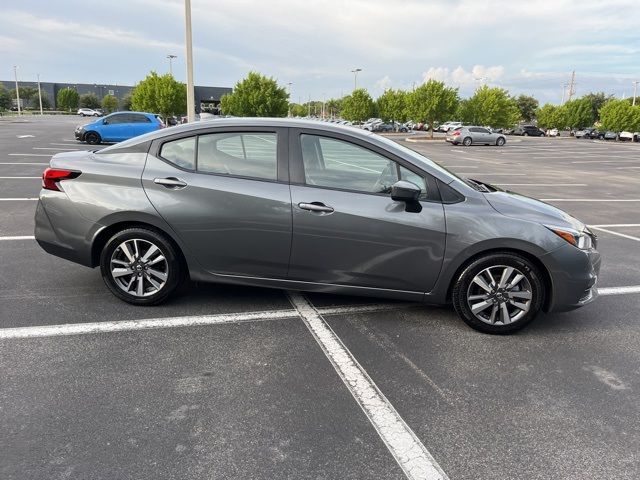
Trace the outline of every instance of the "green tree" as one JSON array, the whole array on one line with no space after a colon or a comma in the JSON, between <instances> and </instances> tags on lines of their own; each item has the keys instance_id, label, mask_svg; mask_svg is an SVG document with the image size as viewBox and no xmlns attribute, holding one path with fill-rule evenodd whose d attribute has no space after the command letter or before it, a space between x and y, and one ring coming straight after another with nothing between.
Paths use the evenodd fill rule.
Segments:
<instances>
[{"instance_id":1,"label":"green tree","mask_svg":"<svg viewBox=\"0 0 640 480\"><path fill-rule=\"evenodd\" d=\"M516 104L520 113L521 119L526 122L530 122L534 119L536 115L536 111L539 106L538 100L531 96L521 94L517 97L515 99Z\"/></svg>"},{"instance_id":2,"label":"green tree","mask_svg":"<svg viewBox=\"0 0 640 480\"><path fill-rule=\"evenodd\" d=\"M47 110L51 109L51 103L46 92L42 91L41 92L42 106L43 110ZM40 102L39 97L37 94L31 98L28 105L30 109L39 110L40 108Z\"/></svg>"},{"instance_id":3,"label":"green tree","mask_svg":"<svg viewBox=\"0 0 640 480\"><path fill-rule=\"evenodd\" d=\"M70 111L78 108L79 100L79 96L76 90L68 87L58 91L56 101L56 105L59 110Z\"/></svg>"},{"instance_id":4,"label":"green tree","mask_svg":"<svg viewBox=\"0 0 640 480\"><path fill-rule=\"evenodd\" d=\"M603 105L614 98L613 95L607 95L603 92L599 92L595 93L589 93L581 98L589 101L591 105L592 116L595 122L600 119L600 111Z\"/></svg>"},{"instance_id":5,"label":"green tree","mask_svg":"<svg viewBox=\"0 0 640 480\"><path fill-rule=\"evenodd\" d=\"M387 89L377 100L378 113L383 120L388 121L394 121L405 122L407 119L407 99L408 95L406 91L400 90Z\"/></svg>"},{"instance_id":6,"label":"green tree","mask_svg":"<svg viewBox=\"0 0 640 480\"><path fill-rule=\"evenodd\" d=\"M221 109L224 114L245 117L285 117L288 113L288 99L289 95L284 87L279 87L275 79L264 76L256 72L249 72L248 76L236 84L232 93L224 95L221 100Z\"/></svg>"},{"instance_id":7,"label":"green tree","mask_svg":"<svg viewBox=\"0 0 640 480\"><path fill-rule=\"evenodd\" d=\"M412 120L428 124L431 135L433 138L433 127L436 122L442 122L450 119L456 111L459 101L457 89L448 87L442 82L431 79L409 93L407 99L407 108L409 116Z\"/></svg>"},{"instance_id":8,"label":"green tree","mask_svg":"<svg viewBox=\"0 0 640 480\"><path fill-rule=\"evenodd\" d=\"M131 99L131 95L132 94L128 93L121 98L120 103L120 110L127 111L131 111L131 103L132 103Z\"/></svg>"},{"instance_id":9,"label":"green tree","mask_svg":"<svg viewBox=\"0 0 640 480\"><path fill-rule=\"evenodd\" d=\"M93 109L100 108L100 101L97 96L93 93L89 93L80 95L79 100L79 104L80 108L88 108Z\"/></svg>"},{"instance_id":10,"label":"green tree","mask_svg":"<svg viewBox=\"0 0 640 480\"><path fill-rule=\"evenodd\" d=\"M544 129L556 128L563 129L567 127L566 118L566 110L565 108L547 103L542 107L538 109L536 114L538 126Z\"/></svg>"},{"instance_id":11,"label":"green tree","mask_svg":"<svg viewBox=\"0 0 640 480\"><path fill-rule=\"evenodd\" d=\"M601 107L600 116L602 127L607 130L611 130L616 132L627 131L633 132L640 130L640 105L633 106L625 99L622 100L610 100Z\"/></svg>"},{"instance_id":12,"label":"green tree","mask_svg":"<svg viewBox=\"0 0 640 480\"><path fill-rule=\"evenodd\" d=\"M10 108L12 104L12 98L10 94L4 87L0 82L0 111L10 109Z\"/></svg>"},{"instance_id":13,"label":"green tree","mask_svg":"<svg viewBox=\"0 0 640 480\"><path fill-rule=\"evenodd\" d=\"M594 123L595 119L592 108L592 102L587 98L579 98L581 99L572 100L565 103L562 107L566 112L566 117L567 127L574 129L575 128L579 129L591 126Z\"/></svg>"},{"instance_id":14,"label":"green tree","mask_svg":"<svg viewBox=\"0 0 640 480\"><path fill-rule=\"evenodd\" d=\"M307 112L308 112L307 108L303 105L294 103L291 103L289 107L289 111L291 112L291 116L296 117L303 117L307 116Z\"/></svg>"},{"instance_id":15,"label":"green tree","mask_svg":"<svg viewBox=\"0 0 640 480\"><path fill-rule=\"evenodd\" d=\"M102 108L105 112L106 113L111 113L118 110L118 104L119 104L118 100L115 96L111 95L107 94L109 95L105 95L103 99L101 104Z\"/></svg>"},{"instance_id":16,"label":"green tree","mask_svg":"<svg viewBox=\"0 0 640 480\"><path fill-rule=\"evenodd\" d=\"M341 116L346 120L355 121L364 121L371 117L375 111L373 101L367 90L361 88L353 91L351 95L346 96L343 100Z\"/></svg>"},{"instance_id":17,"label":"green tree","mask_svg":"<svg viewBox=\"0 0 640 480\"><path fill-rule=\"evenodd\" d=\"M136 85L133 90L131 96L131 108L137 111L142 111L159 114L166 118L170 116L182 114L187 111L187 94L185 84L176 81L173 76L167 74L160 76L153 70L147 77Z\"/></svg>"},{"instance_id":18,"label":"green tree","mask_svg":"<svg viewBox=\"0 0 640 480\"><path fill-rule=\"evenodd\" d=\"M38 92L37 88L30 87L26 86L20 86L18 90L21 101L23 106L30 108L32 101L35 96L36 100L38 96ZM12 99L16 99L15 89L12 89L10 93Z\"/></svg>"},{"instance_id":19,"label":"green tree","mask_svg":"<svg viewBox=\"0 0 640 480\"><path fill-rule=\"evenodd\" d=\"M325 111L328 116L333 117L340 117L343 103L343 99L340 98L336 99L330 99L326 101L325 106Z\"/></svg>"},{"instance_id":20,"label":"green tree","mask_svg":"<svg viewBox=\"0 0 640 480\"><path fill-rule=\"evenodd\" d=\"M477 125L482 125L494 127L510 127L517 123L520 117L520 112L515 100L511 98L506 90L496 87L489 87L485 85L477 89L474 95L466 101L462 113L462 121Z\"/></svg>"}]
</instances>

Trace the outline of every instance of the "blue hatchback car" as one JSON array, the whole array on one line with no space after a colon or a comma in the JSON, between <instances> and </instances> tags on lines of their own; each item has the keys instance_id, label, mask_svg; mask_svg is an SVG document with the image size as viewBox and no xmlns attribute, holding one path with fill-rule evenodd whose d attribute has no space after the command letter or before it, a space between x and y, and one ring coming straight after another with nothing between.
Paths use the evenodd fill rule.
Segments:
<instances>
[{"instance_id":1,"label":"blue hatchback car","mask_svg":"<svg viewBox=\"0 0 640 480\"><path fill-rule=\"evenodd\" d=\"M78 126L75 131L75 139L92 144L98 144L102 142L120 142L147 133L163 128L165 126L160 117L154 114L141 112L130 112L116 112L88 124Z\"/></svg>"}]
</instances>

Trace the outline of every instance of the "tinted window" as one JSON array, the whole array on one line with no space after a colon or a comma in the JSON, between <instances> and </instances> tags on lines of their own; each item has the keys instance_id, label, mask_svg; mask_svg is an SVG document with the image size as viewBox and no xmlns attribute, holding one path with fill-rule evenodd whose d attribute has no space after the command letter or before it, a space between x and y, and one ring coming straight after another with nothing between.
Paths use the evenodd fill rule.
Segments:
<instances>
[{"instance_id":1,"label":"tinted window","mask_svg":"<svg viewBox=\"0 0 640 480\"><path fill-rule=\"evenodd\" d=\"M195 137L190 137L164 143L161 149L160 156L174 164L180 167L188 169L195 169Z\"/></svg>"},{"instance_id":2,"label":"tinted window","mask_svg":"<svg viewBox=\"0 0 640 480\"><path fill-rule=\"evenodd\" d=\"M491 133L490 131L484 128L479 128L477 129L479 133L483 133L487 134Z\"/></svg>"},{"instance_id":3,"label":"tinted window","mask_svg":"<svg viewBox=\"0 0 640 480\"><path fill-rule=\"evenodd\" d=\"M147 116L139 114L128 114L127 117L127 122L130 123L151 123L151 121Z\"/></svg>"},{"instance_id":4,"label":"tinted window","mask_svg":"<svg viewBox=\"0 0 640 480\"><path fill-rule=\"evenodd\" d=\"M398 180L396 163L378 154L349 142L311 135L301 135L301 143L303 160L305 172L305 182L309 185L352 190L370 193L390 193L392 185Z\"/></svg>"},{"instance_id":5,"label":"tinted window","mask_svg":"<svg viewBox=\"0 0 640 480\"><path fill-rule=\"evenodd\" d=\"M420 187L422 195L425 195L427 191L426 179L422 176L411 171L400 165L400 175L401 179L411 182Z\"/></svg>"},{"instance_id":6,"label":"tinted window","mask_svg":"<svg viewBox=\"0 0 640 480\"><path fill-rule=\"evenodd\" d=\"M128 123L128 114L117 114L104 118L108 125L109 124L117 124Z\"/></svg>"},{"instance_id":7,"label":"tinted window","mask_svg":"<svg viewBox=\"0 0 640 480\"><path fill-rule=\"evenodd\" d=\"M475 133L481 133L483 132L482 129L474 127L469 128L469 131Z\"/></svg>"},{"instance_id":8,"label":"tinted window","mask_svg":"<svg viewBox=\"0 0 640 480\"><path fill-rule=\"evenodd\" d=\"M248 133L234 132L203 135L199 136L197 169L201 172L231 175L271 180L277 180L277 133Z\"/></svg>"}]
</instances>

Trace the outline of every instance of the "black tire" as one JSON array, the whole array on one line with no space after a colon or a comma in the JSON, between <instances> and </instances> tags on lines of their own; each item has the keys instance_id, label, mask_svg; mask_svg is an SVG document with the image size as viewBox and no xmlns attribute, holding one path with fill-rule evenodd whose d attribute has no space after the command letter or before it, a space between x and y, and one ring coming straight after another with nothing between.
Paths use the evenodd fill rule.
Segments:
<instances>
[{"instance_id":1,"label":"black tire","mask_svg":"<svg viewBox=\"0 0 640 480\"><path fill-rule=\"evenodd\" d=\"M465 146L471 146L472 144L472 138L470 137L465 137L463 140L462 144Z\"/></svg>"},{"instance_id":2,"label":"black tire","mask_svg":"<svg viewBox=\"0 0 640 480\"><path fill-rule=\"evenodd\" d=\"M187 277L187 270L174 244L163 234L146 228L128 228L117 233L109 239L103 248L100 257L100 268L103 280L108 288L115 296L128 303L141 306L148 306L157 305L168 299L180 286ZM134 239L155 245L165 260L166 281L161 288L154 293L141 296L126 292L115 280L111 270L111 263L114 253L122 243ZM147 286L151 291L153 286L147 282Z\"/></svg>"},{"instance_id":3,"label":"black tire","mask_svg":"<svg viewBox=\"0 0 640 480\"><path fill-rule=\"evenodd\" d=\"M499 137L496 141L496 145L500 147L504 145L506 142L506 141L503 137Z\"/></svg>"},{"instance_id":4,"label":"black tire","mask_svg":"<svg viewBox=\"0 0 640 480\"><path fill-rule=\"evenodd\" d=\"M80 114L81 117L85 117L85 114L83 113Z\"/></svg>"},{"instance_id":5,"label":"black tire","mask_svg":"<svg viewBox=\"0 0 640 480\"><path fill-rule=\"evenodd\" d=\"M545 294L544 278L538 268L527 258L511 252L498 252L485 255L473 261L466 266L455 281L452 296L453 306L461 319L472 328L483 333L496 334L508 334L519 330L535 319L544 304ZM473 279L484 270L490 267L498 268L502 266L513 267L523 274L531 290L531 299L529 299L528 311L518 319L506 324L498 323L491 324L481 320L472 312L469 304L468 297ZM508 306L514 312L520 311L515 307Z\"/></svg>"},{"instance_id":6,"label":"black tire","mask_svg":"<svg viewBox=\"0 0 640 480\"><path fill-rule=\"evenodd\" d=\"M525 137L530 135L526 132L525 131L522 135L522 136L526 136Z\"/></svg>"},{"instance_id":7,"label":"black tire","mask_svg":"<svg viewBox=\"0 0 640 480\"><path fill-rule=\"evenodd\" d=\"M89 144L95 145L101 143L101 139L100 135L96 132L92 131L85 133L84 140Z\"/></svg>"}]
</instances>

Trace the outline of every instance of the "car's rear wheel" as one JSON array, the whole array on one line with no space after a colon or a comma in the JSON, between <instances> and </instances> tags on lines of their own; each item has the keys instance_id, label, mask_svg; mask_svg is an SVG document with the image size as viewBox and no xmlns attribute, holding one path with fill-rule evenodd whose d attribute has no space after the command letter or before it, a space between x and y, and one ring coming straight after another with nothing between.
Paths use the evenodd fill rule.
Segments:
<instances>
[{"instance_id":1,"label":"car's rear wheel","mask_svg":"<svg viewBox=\"0 0 640 480\"><path fill-rule=\"evenodd\" d=\"M101 253L100 261L101 273L105 284L115 296L129 303L137 305L156 305L166 300L181 284L185 276L185 269L176 249L168 238L158 232L143 228L129 228L115 234L105 245Z\"/></svg>"},{"instance_id":2,"label":"car's rear wheel","mask_svg":"<svg viewBox=\"0 0 640 480\"><path fill-rule=\"evenodd\" d=\"M87 143L92 144L98 144L102 141L100 135L96 132L91 131L86 133L84 139Z\"/></svg>"},{"instance_id":3,"label":"car's rear wheel","mask_svg":"<svg viewBox=\"0 0 640 480\"><path fill-rule=\"evenodd\" d=\"M545 293L543 276L537 267L525 257L509 252L487 254L475 260L462 271L455 283L452 297L454 308L463 321L473 328L484 333L505 334L514 332L522 328L534 319L542 308Z\"/></svg>"},{"instance_id":4,"label":"car's rear wheel","mask_svg":"<svg viewBox=\"0 0 640 480\"><path fill-rule=\"evenodd\" d=\"M499 146L503 146L505 143L505 139L503 137L499 137L496 141L496 145Z\"/></svg>"},{"instance_id":5,"label":"car's rear wheel","mask_svg":"<svg viewBox=\"0 0 640 480\"><path fill-rule=\"evenodd\" d=\"M529 136L530 135L526 132L524 132L523 135L523 136L527 137L525 136Z\"/></svg>"},{"instance_id":6,"label":"car's rear wheel","mask_svg":"<svg viewBox=\"0 0 640 480\"><path fill-rule=\"evenodd\" d=\"M472 144L472 138L470 137L465 137L462 143L463 143L464 146L471 146Z\"/></svg>"}]
</instances>

